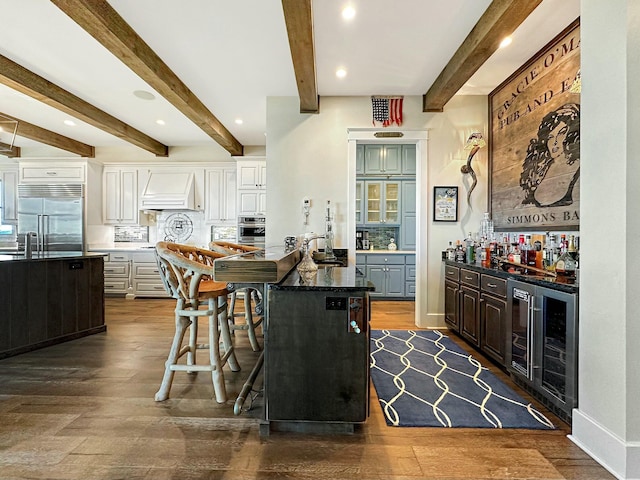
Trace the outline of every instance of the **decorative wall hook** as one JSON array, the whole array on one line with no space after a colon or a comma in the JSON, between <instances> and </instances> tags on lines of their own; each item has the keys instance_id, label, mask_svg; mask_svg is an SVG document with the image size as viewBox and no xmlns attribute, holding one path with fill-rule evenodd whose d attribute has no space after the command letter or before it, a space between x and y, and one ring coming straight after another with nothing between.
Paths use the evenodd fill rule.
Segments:
<instances>
[{"instance_id":1,"label":"decorative wall hook","mask_svg":"<svg viewBox=\"0 0 640 480\"><path fill-rule=\"evenodd\" d=\"M466 164L461 167L461 172L464 174L470 174L473 180L467 194L467 199L469 207L471 208L471 202L470 200L471 194L477 183L477 177L471 165L471 162L474 156L480 148L481 148L487 145L481 133L475 132L470 135L465 145L464 150L469 152Z\"/></svg>"}]
</instances>

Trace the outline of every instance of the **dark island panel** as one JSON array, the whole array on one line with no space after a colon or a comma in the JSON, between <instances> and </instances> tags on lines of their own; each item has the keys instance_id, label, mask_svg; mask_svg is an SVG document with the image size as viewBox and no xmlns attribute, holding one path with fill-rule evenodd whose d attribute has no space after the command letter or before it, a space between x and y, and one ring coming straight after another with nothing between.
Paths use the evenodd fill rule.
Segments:
<instances>
[{"instance_id":1,"label":"dark island panel","mask_svg":"<svg viewBox=\"0 0 640 480\"><path fill-rule=\"evenodd\" d=\"M76 255L69 257L25 260L0 262L0 305L3 313L0 319L0 359L106 330L104 322L104 282L103 278L104 264L103 256L87 255Z\"/></svg>"}]
</instances>

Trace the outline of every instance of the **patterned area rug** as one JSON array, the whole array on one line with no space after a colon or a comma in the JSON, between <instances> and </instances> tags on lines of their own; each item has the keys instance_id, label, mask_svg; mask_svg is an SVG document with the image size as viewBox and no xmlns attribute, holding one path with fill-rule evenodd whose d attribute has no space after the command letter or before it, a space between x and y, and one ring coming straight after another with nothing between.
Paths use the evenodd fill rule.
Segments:
<instances>
[{"instance_id":1,"label":"patterned area rug","mask_svg":"<svg viewBox=\"0 0 640 480\"><path fill-rule=\"evenodd\" d=\"M387 424L391 426L410 427L447 427L553 429L554 425L539 411L496 377L471 356L439 331L371 330L371 375Z\"/></svg>"}]
</instances>

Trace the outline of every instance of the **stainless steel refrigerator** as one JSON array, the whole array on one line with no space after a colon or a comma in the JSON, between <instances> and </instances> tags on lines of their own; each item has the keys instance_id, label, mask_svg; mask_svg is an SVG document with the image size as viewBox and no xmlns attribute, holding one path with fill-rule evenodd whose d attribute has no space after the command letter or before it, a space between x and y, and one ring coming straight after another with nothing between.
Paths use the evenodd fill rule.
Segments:
<instances>
[{"instance_id":1,"label":"stainless steel refrigerator","mask_svg":"<svg viewBox=\"0 0 640 480\"><path fill-rule=\"evenodd\" d=\"M33 252L62 251L84 251L84 184L50 184L38 185L18 185L18 241L20 250L24 250L25 243L31 243ZM26 242L26 235L31 235L31 242Z\"/></svg>"}]
</instances>

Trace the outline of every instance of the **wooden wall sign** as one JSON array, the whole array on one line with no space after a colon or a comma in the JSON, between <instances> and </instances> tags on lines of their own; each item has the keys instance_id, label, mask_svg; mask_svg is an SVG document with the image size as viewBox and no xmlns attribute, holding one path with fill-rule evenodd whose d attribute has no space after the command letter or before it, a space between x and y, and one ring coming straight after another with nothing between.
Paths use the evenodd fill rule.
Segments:
<instances>
[{"instance_id":1,"label":"wooden wall sign","mask_svg":"<svg viewBox=\"0 0 640 480\"><path fill-rule=\"evenodd\" d=\"M490 128L489 145L490 149L489 176L490 207L495 229L506 231L557 230L575 230L579 228L579 204L580 196L579 173L580 147L580 94L568 91L580 69L580 34L579 19L571 25L489 95Z\"/></svg>"}]
</instances>

